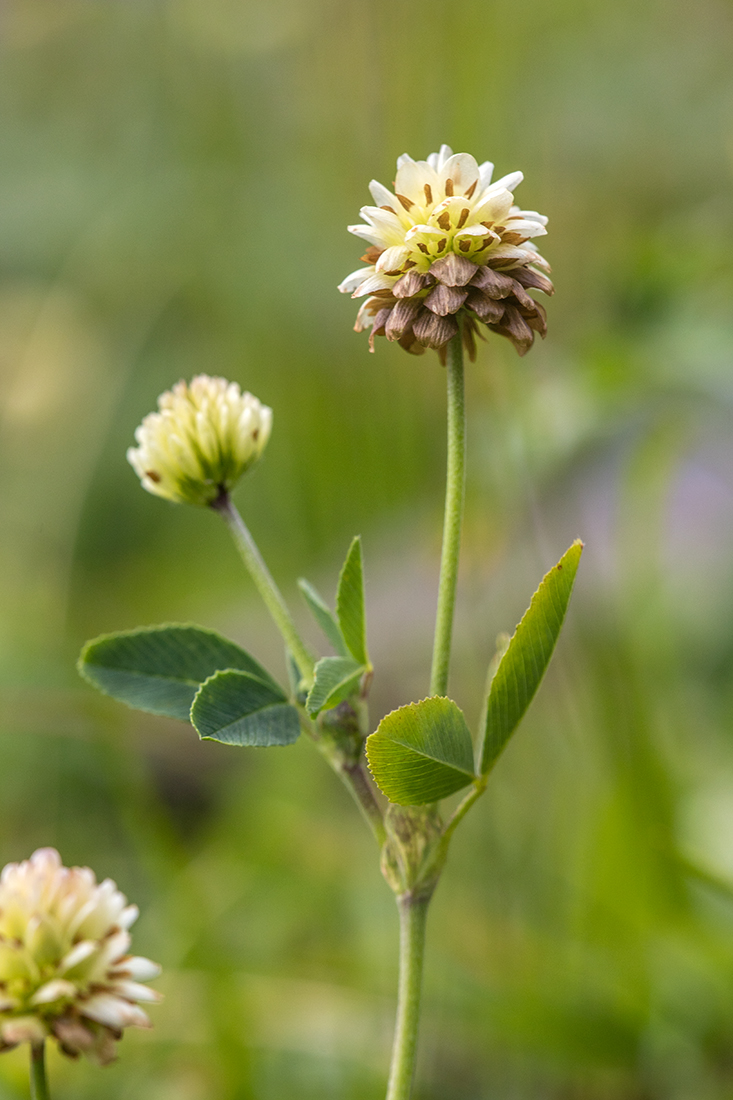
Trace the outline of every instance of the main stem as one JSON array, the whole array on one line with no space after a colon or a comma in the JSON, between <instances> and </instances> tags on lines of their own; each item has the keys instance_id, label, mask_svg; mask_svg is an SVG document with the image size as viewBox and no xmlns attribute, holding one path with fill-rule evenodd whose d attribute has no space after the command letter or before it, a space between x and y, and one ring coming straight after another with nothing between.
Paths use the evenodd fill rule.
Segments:
<instances>
[{"instance_id":1,"label":"main stem","mask_svg":"<svg viewBox=\"0 0 733 1100\"><path fill-rule=\"evenodd\" d=\"M410 893L397 898L400 918L400 966L397 1019L386 1100L410 1100L416 1058L427 912L430 898L424 896L415 898Z\"/></svg>"},{"instance_id":2,"label":"main stem","mask_svg":"<svg viewBox=\"0 0 733 1100\"><path fill-rule=\"evenodd\" d=\"M31 1100L50 1100L50 1095L48 1090L45 1065L45 1042L31 1044L30 1082L31 1086Z\"/></svg>"},{"instance_id":3,"label":"main stem","mask_svg":"<svg viewBox=\"0 0 733 1100\"><path fill-rule=\"evenodd\" d=\"M443 696L447 693L450 657L465 490L465 450L466 444L464 378L462 336L460 332L450 340L447 350L447 399L448 413L446 493L438 601L431 678L430 694Z\"/></svg>"},{"instance_id":4,"label":"main stem","mask_svg":"<svg viewBox=\"0 0 733 1100\"><path fill-rule=\"evenodd\" d=\"M298 633L289 611L281 594L245 523L226 492L211 505L224 519L233 537L243 561L290 651L304 680L311 686L313 680L314 661Z\"/></svg>"}]
</instances>

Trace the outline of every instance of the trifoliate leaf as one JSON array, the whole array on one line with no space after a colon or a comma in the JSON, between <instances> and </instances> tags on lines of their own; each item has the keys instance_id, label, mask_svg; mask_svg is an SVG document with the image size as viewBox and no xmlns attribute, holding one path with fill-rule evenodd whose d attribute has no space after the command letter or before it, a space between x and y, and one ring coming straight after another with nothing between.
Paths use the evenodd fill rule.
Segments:
<instances>
[{"instance_id":1,"label":"trifoliate leaf","mask_svg":"<svg viewBox=\"0 0 733 1100\"><path fill-rule=\"evenodd\" d=\"M316 664L314 672L314 682L306 701L306 708L312 717L324 709L329 709L335 706L358 688L360 680L366 668L350 657L324 657Z\"/></svg>"},{"instance_id":2,"label":"trifoliate leaf","mask_svg":"<svg viewBox=\"0 0 733 1100\"><path fill-rule=\"evenodd\" d=\"M462 712L454 702L444 697L431 697L420 702L401 707L385 716L374 733L367 738L366 749L370 768L379 787L391 801L403 805L418 805L437 801L468 785L475 778L472 740Z\"/></svg>"},{"instance_id":3,"label":"trifoliate leaf","mask_svg":"<svg viewBox=\"0 0 733 1100\"><path fill-rule=\"evenodd\" d=\"M104 635L87 643L83 649L78 664L81 675L101 691L134 708L188 721L191 705L201 683L218 670L232 668L244 671L279 693L280 688L261 665L239 646L211 630L188 624L164 624Z\"/></svg>"},{"instance_id":4,"label":"trifoliate leaf","mask_svg":"<svg viewBox=\"0 0 733 1100\"><path fill-rule=\"evenodd\" d=\"M584 544L577 539L557 564L546 574L535 593L527 610L499 661L489 689L482 739L481 770L485 775L495 762L524 715L545 673L562 626Z\"/></svg>"},{"instance_id":5,"label":"trifoliate leaf","mask_svg":"<svg viewBox=\"0 0 733 1100\"><path fill-rule=\"evenodd\" d=\"M347 657L348 651L341 630L334 615L320 595L307 580L301 578L298 582L299 587L310 610L325 635L339 656Z\"/></svg>"},{"instance_id":6,"label":"trifoliate leaf","mask_svg":"<svg viewBox=\"0 0 733 1100\"><path fill-rule=\"evenodd\" d=\"M191 721L202 739L209 739L228 744L262 747L284 746L293 743L300 734L298 711L287 702L283 693L245 672L227 670L217 672L203 683L196 694L191 709Z\"/></svg>"},{"instance_id":7,"label":"trifoliate leaf","mask_svg":"<svg viewBox=\"0 0 733 1100\"><path fill-rule=\"evenodd\" d=\"M357 535L352 542L339 578L336 601L336 609L339 626L349 652L360 665L368 665L366 638L364 590L361 539Z\"/></svg>"}]
</instances>

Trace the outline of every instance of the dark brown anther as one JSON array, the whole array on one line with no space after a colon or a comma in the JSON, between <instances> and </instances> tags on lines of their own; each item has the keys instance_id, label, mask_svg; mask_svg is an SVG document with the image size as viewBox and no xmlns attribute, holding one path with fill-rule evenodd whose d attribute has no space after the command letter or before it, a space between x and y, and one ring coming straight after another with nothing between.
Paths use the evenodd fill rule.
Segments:
<instances>
[{"instance_id":1,"label":"dark brown anther","mask_svg":"<svg viewBox=\"0 0 733 1100\"><path fill-rule=\"evenodd\" d=\"M467 297L468 293L467 289L445 286L439 283L430 292L424 300L424 305L432 312L440 316L446 316L450 314L454 314L460 309Z\"/></svg>"},{"instance_id":2,"label":"dark brown anther","mask_svg":"<svg viewBox=\"0 0 733 1100\"><path fill-rule=\"evenodd\" d=\"M433 204L433 199L432 190L429 183L424 183L424 192L427 204Z\"/></svg>"},{"instance_id":3,"label":"dark brown anther","mask_svg":"<svg viewBox=\"0 0 733 1100\"><path fill-rule=\"evenodd\" d=\"M465 193L465 197L470 199L473 195L476 189L479 180L475 180L471 186L467 189Z\"/></svg>"},{"instance_id":4,"label":"dark brown anther","mask_svg":"<svg viewBox=\"0 0 733 1100\"><path fill-rule=\"evenodd\" d=\"M454 182L451 178L447 178L445 182L445 193L446 197L453 197L454 193Z\"/></svg>"},{"instance_id":5,"label":"dark brown anther","mask_svg":"<svg viewBox=\"0 0 733 1100\"><path fill-rule=\"evenodd\" d=\"M462 252L467 253L470 249L471 245L471 241L468 237L459 242L459 247Z\"/></svg>"},{"instance_id":6,"label":"dark brown anther","mask_svg":"<svg viewBox=\"0 0 733 1100\"><path fill-rule=\"evenodd\" d=\"M388 205L383 205L379 208L385 211L390 212L396 215L397 213L392 206Z\"/></svg>"},{"instance_id":7,"label":"dark brown anther","mask_svg":"<svg viewBox=\"0 0 733 1100\"><path fill-rule=\"evenodd\" d=\"M428 254L428 250L427 246L423 243L422 242L418 242L417 247L426 255Z\"/></svg>"},{"instance_id":8,"label":"dark brown anther","mask_svg":"<svg viewBox=\"0 0 733 1100\"><path fill-rule=\"evenodd\" d=\"M149 470L144 472L147 478L155 483L160 483L162 479L161 475L157 471Z\"/></svg>"},{"instance_id":9,"label":"dark brown anther","mask_svg":"<svg viewBox=\"0 0 733 1100\"><path fill-rule=\"evenodd\" d=\"M438 281L447 286L464 286L474 279L477 271L476 265L462 256L452 252L447 255L435 261L431 266L430 272Z\"/></svg>"},{"instance_id":10,"label":"dark brown anther","mask_svg":"<svg viewBox=\"0 0 733 1100\"><path fill-rule=\"evenodd\" d=\"M468 207L464 207L462 211L457 224L457 228L460 229L464 226L468 218L470 212Z\"/></svg>"},{"instance_id":11,"label":"dark brown anther","mask_svg":"<svg viewBox=\"0 0 733 1100\"><path fill-rule=\"evenodd\" d=\"M410 211L414 204L409 198L400 194L396 194L396 197L399 201L406 211Z\"/></svg>"},{"instance_id":12,"label":"dark brown anther","mask_svg":"<svg viewBox=\"0 0 733 1100\"><path fill-rule=\"evenodd\" d=\"M447 244L447 238L441 238L437 244L437 252L442 252L445 248Z\"/></svg>"},{"instance_id":13,"label":"dark brown anther","mask_svg":"<svg viewBox=\"0 0 733 1100\"><path fill-rule=\"evenodd\" d=\"M384 250L372 245L365 252L360 258L364 263L375 264Z\"/></svg>"},{"instance_id":14,"label":"dark brown anther","mask_svg":"<svg viewBox=\"0 0 733 1100\"><path fill-rule=\"evenodd\" d=\"M450 230L451 225L451 221L450 216L446 209L440 216L437 220L440 227L446 232Z\"/></svg>"}]
</instances>

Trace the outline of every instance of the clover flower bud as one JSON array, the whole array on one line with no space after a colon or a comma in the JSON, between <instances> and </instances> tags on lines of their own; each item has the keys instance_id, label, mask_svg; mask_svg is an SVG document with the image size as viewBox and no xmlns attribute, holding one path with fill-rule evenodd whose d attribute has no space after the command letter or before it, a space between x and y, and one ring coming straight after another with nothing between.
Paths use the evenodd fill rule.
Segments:
<instances>
[{"instance_id":1,"label":"clover flower bud","mask_svg":"<svg viewBox=\"0 0 733 1100\"><path fill-rule=\"evenodd\" d=\"M270 435L272 411L247 392L243 393L237 383L201 374L193 378L189 385L182 380L158 398L159 411L147 415L134 433L138 446L128 448L127 457L147 491L172 501L203 506L210 505L223 493L232 489L247 469L260 457Z\"/></svg>"},{"instance_id":2,"label":"clover flower bud","mask_svg":"<svg viewBox=\"0 0 733 1100\"><path fill-rule=\"evenodd\" d=\"M355 331L371 328L370 350L375 336L383 335L413 354L421 354L428 348L437 349L444 363L446 344L458 333L461 318L463 341L472 360L475 356L475 335L481 335L481 325L509 339L521 356L532 346L535 334L546 335L545 309L527 292L534 288L551 295L555 289L545 273L551 270L530 239L546 234L546 216L514 206L513 192L524 176L517 171L492 183L493 164L486 162L480 166L470 154L456 154L445 144L440 151L417 163L405 154L398 159L394 194L375 180L369 186L375 205L362 207L360 214L366 225L349 226L349 231L370 244L362 259L371 266L354 271L338 286L340 291L356 297L368 296L358 312Z\"/></svg>"},{"instance_id":3,"label":"clover flower bud","mask_svg":"<svg viewBox=\"0 0 733 1100\"><path fill-rule=\"evenodd\" d=\"M158 1002L160 995L141 983L158 976L160 968L148 959L129 955L130 927L139 914L109 878L98 884L90 868L65 868L55 848L38 849L27 861L5 866L0 877L0 1053L26 1041L37 1044L54 1037L63 1053L75 1058L81 1053L103 1065L115 1060L115 1044L127 1026L150 1027L150 1021L138 1002Z\"/></svg>"}]
</instances>

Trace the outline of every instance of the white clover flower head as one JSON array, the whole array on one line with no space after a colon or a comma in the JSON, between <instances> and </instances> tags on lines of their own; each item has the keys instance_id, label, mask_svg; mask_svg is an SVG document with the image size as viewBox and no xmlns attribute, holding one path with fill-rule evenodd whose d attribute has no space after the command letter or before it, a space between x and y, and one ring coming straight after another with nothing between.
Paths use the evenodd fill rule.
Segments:
<instances>
[{"instance_id":1,"label":"white clover flower head","mask_svg":"<svg viewBox=\"0 0 733 1100\"><path fill-rule=\"evenodd\" d=\"M141 983L158 976L161 967L147 959L129 955L130 927L139 914L109 878L98 884L90 868L65 868L55 848L38 849L26 862L7 864L0 875L0 1053L26 1041L36 1043L55 1037L63 1053L76 1058L81 1052L102 1065L115 1060L115 1044L127 1026L150 1027L150 1021L138 1002L158 1002L160 995Z\"/></svg>"},{"instance_id":2,"label":"white clover flower head","mask_svg":"<svg viewBox=\"0 0 733 1100\"><path fill-rule=\"evenodd\" d=\"M134 433L138 446L127 449L127 457L147 491L172 501L206 506L215 502L222 494L232 489L247 469L260 457L269 437L273 410L261 404L251 393L241 391L237 383L201 374L188 383L180 381L158 398L159 411L149 414Z\"/></svg>"},{"instance_id":3,"label":"white clover flower head","mask_svg":"<svg viewBox=\"0 0 733 1100\"><path fill-rule=\"evenodd\" d=\"M492 183L493 164L479 164L467 153L456 154L445 144L440 151L417 163L406 154L398 158L394 194L375 180L369 186L375 205L363 207L359 213L366 224L349 226L349 231L370 244L362 259L371 265L351 273L339 286L340 292L367 298L358 312L355 331L371 328L370 349L376 335L384 335L415 355L436 348L445 362L445 345L458 333L460 314L464 341L471 358L475 357L475 335L481 335L480 324L509 339L521 356L532 346L536 332L544 337L547 328L544 308L527 293L531 287L552 295L554 287L545 273L551 270L531 240L546 233L546 216L514 206L513 192L524 177L517 171Z\"/></svg>"}]
</instances>

